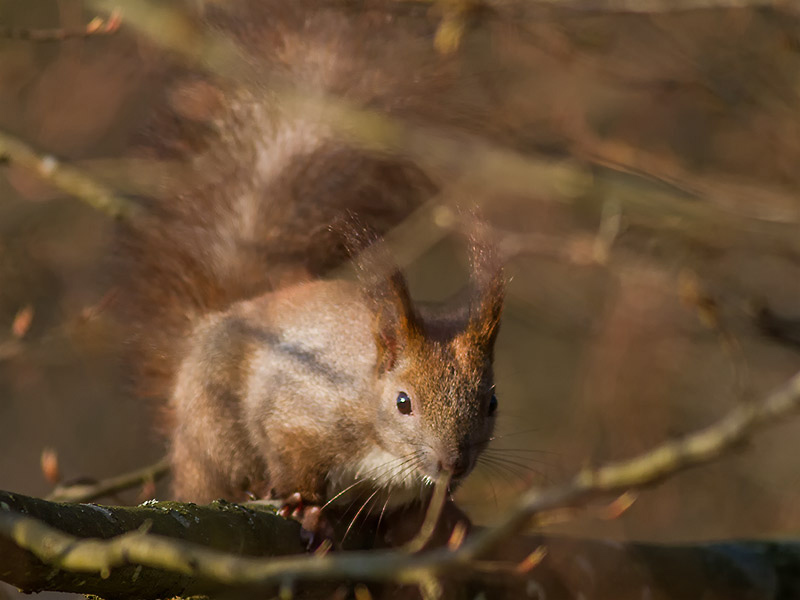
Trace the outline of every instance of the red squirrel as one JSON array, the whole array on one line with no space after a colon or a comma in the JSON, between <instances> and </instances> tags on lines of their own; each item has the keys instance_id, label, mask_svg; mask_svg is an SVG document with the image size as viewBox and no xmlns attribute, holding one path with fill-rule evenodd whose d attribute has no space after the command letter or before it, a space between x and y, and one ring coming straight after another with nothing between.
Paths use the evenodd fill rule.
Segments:
<instances>
[{"instance_id":1,"label":"red squirrel","mask_svg":"<svg viewBox=\"0 0 800 600\"><path fill-rule=\"evenodd\" d=\"M355 484L390 506L402 506L425 495L441 471L448 471L455 486L468 474L491 437L497 412L492 365L504 294L503 270L487 245L475 243L471 292L458 307L435 311L414 304L399 270L365 259L360 281L320 279L348 257L347 243L329 227L349 211L375 233L385 232L436 193L435 178L407 159L360 147L338 138L314 114L298 114L262 83L179 70L144 141L150 156L185 160L192 175L180 193L151 203L121 234L127 305L142 366L140 377L149 393L167 396L174 496L183 501L242 500L249 494L284 498L298 493L304 504L319 505L347 498L346 490ZM432 50L433 23L413 26L386 19L380 2L360 12L327 4L312 10L304 3L245 0L206 8L204 25L238 43L245 61L257 62L303 90L314 90L343 97L353 104L404 118L437 117L437 98L448 98L448 60Z\"/></svg>"}]
</instances>

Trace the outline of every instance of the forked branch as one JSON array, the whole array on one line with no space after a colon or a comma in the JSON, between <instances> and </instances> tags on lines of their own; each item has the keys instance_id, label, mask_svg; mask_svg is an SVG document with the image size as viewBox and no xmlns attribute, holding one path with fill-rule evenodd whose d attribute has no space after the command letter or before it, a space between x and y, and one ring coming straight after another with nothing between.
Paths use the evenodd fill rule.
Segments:
<instances>
[{"instance_id":1,"label":"forked branch","mask_svg":"<svg viewBox=\"0 0 800 600\"><path fill-rule=\"evenodd\" d=\"M34 518L9 510L0 510L0 539L10 540L20 548L31 552L43 562L63 570L107 574L117 567L139 565L183 575L215 585L243 587L281 585L287 582L308 581L387 581L426 587L436 577L470 577L481 572L482 559L501 542L511 539L543 512L564 507L580 506L600 497L652 485L688 468L710 462L732 450L761 428L789 416L800 409L800 376L799 372L787 384L760 403L740 403L717 423L681 439L669 441L633 458L581 471L568 483L541 491L531 490L524 494L513 511L498 525L475 534L458 549L442 548L412 553L405 549L334 553L318 556L297 556L268 559L239 556L151 533L135 532L104 540L83 540L55 529Z\"/></svg>"}]
</instances>

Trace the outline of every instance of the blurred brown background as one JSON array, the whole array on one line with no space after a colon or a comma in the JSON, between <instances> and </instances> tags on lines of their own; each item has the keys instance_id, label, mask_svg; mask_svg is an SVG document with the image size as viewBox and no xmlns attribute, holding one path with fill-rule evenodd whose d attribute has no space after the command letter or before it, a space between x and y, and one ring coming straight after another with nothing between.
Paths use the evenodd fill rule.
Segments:
<instances>
[{"instance_id":1,"label":"blurred brown background","mask_svg":"<svg viewBox=\"0 0 800 600\"><path fill-rule=\"evenodd\" d=\"M765 302L780 315L800 317L800 110L800 15L768 8L633 12L571 9L532 2L521 8L506 4L471 16L454 52L476 76L475 94L492 106L503 149L529 162L526 183L488 194L484 212L503 237L512 282L498 350L497 375L501 414L497 446L509 448L503 465L481 467L461 492L461 502L479 521L488 522L526 486L562 480L582 465L628 456L660 441L709 424L737 401L757 401L800 368L800 352L763 335L754 320L753 304ZM147 405L132 394L123 357L124 339L106 307L113 301L111 262L113 223L104 215L48 185L12 162L0 167L0 488L44 496L50 488L38 465L43 448L55 448L64 478L103 478L154 462L165 452ZM138 177L122 159L159 86L158 47L125 24L116 35L45 42L0 38L0 129L79 166L98 179L122 190ZM582 518L557 529L575 534L668 541L799 534L800 528L800 422L777 426L718 464L689 472L643 494L626 514L613 522ZM414 294L425 299L443 297L463 284L462 249L435 236L430 249L409 267ZM77 0L0 4L0 28L81 28L95 15ZM411 14L436 30L441 14L424 6ZM502 163L495 180L487 167L481 187L491 191L505 174ZM706 305L713 299L718 326L709 327Z\"/></svg>"}]
</instances>

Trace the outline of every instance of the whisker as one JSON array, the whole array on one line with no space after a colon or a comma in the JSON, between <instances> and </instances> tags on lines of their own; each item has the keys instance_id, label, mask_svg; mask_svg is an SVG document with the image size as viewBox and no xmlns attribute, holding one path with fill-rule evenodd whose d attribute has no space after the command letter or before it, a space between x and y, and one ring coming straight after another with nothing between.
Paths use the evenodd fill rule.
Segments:
<instances>
[{"instance_id":1,"label":"whisker","mask_svg":"<svg viewBox=\"0 0 800 600\"><path fill-rule=\"evenodd\" d=\"M537 449L523 448L511 448L503 446L498 446L494 445L486 448L488 450L496 451L498 450L507 451L511 451L523 453L536 454L556 455L560 456L560 454L558 453Z\"/></svg>"},{"instance_id":2,"label":"whisker","mask_svg":"<svg viewBox=\"0 0 800 600\"><path fill-rule=\"evenodd\" d=\"M524 477L518 473L511 471L504 465L486 461L479 460L478 465L487 468L494 474L502 478L507 484L515 487L518 486L520 481L524 481Z\"/></svg>"},{"instance_id":3,"label":"whisker","mask_svg":"<svg viewBox=\"0 0 800 600\"><path fill-rule=\"evenodd\" d=\"M325 503L321 508L325 508L344 494L359 484L366 482L374 478L380 478L380 476L393 468L397 468L401 467L409 461L414 459L417 452L390 460L367 471L362 474L351 484L336 494Z\"/></svg>"},{"instance_id":4,"label":"whisker","mask_svg":"<svg viewBox=\"0 0 800 600\"><path fill-rule=\"evenodd\" d=\"M354 488L357 484L363 483L368 480L365 478L361 478L356 481L339 492L332 497L322 506L320 510L325 508L348 491Z\"/></svg>"},{"instance_id":5,"label":"whisker","mask_svg":"<svg viewBox=\"0 0 800 600\"><path fill-rule=\"evenodd\" d=\"M394 473L390 479L390 483L401 481L407 478L408 475L418 469L418 468L422 463L424 456L420 450L414 453L414 457Z\"/></svg>"},{"instance_id":6,"label":"whisker","mask_svg":"<svg viewBox=\"0 0 800 600\"><path fill-rule=\"evenodd\" d=\"M531 474L546 480L546 476L540 471L509 461L491 457L481 457L483 463L489 465L496 467L524 482L528 483Z\"/></svg>"},{"instance_id":7,"label":"whisker","mask_svg":"<svg viewBox=\"0 0 800 600\"><path fill-rule=\"evenodd\" d=\"M386 500L383 505L376 527L376 534L379 529L387 507L391 498L392 492L391 488L387 486L387 496Z\"/></svg>"},{"instance_id":8,"label":"whisker","mask_svg":"<svg viewBox=\"0 0 800 600\"><path fill-rule=\"evenodd\" d=\"M523 489L528 486L518 478L513 477L507 473L491 465L483 465L482 473L491 482L497 481L499 478L502 488ZM499 500L495 494L495 501L498 506L499 504Z\"/></svg>"},{"instance_id":9,"label":"whisker","mask_svg":"<svg viewBox=\"0 0 800 600\"><path fill-rule=\"evenodd\" d=\"M370 498L368 498L365 504L367 509L365 514L359 527L358 531L361 531L369 519L375 506L376 506L380 499L380 496L376 495L380 492L384 491L386 489L383 485L377 489ZM374 505L370 504L374 496L376 504Z\"/></svg>"},{"instance_id":10,"label":"whisker","mask_svg":"<svg viewBox=\"0 0 800 600\"><path fill-rule=\"evenodd\" d=\"M526 471L539 475L543 474L541 470L537 469L517 460L513 460L507 457L499 456L488 456L485 458L489 459L504 463L504 464L513 466ZM551 466L547 465L545 462L545 466Z\"/></svg>"},{"instance_id":11,"label":"whisker","mask_svg":"<svg viewBox=\"0 0 800 600\"><path fill-rule=\"evenodd\" d=\"M522 460L547 467L552 467L556 465L553 462L545 460L537 459L531 457L525 453L513 450L509 451L503 448L487 448L483 453L483 455L498 458L512 458L516 460Z\"/></svg>"},{"instance_id":12,"label":"whisker","mask_svg":"<svg viewBox=\"0 0 800 600\"><path fill-rule=\"evenodd\" d=\"M524 463L509 459L508 457L487 455L481 458L487 461L491 461L517 471L530 473L538 475L543 475L542 471Z\"/></svg>"},{"instance_id":13,"label":"whisker","mask_svg":"<svg viewBox=\"0 0 800 600\"><path fill-rule=\"evenodd\" d=\"M497 496L496 489L492 480L488 473L484 472L479 473L485 478L489 485L492 492L495 506L495 509L499 507Z\"/></svg>"},{"instance_id":14,"label":"whisker","mask_svg":"<svg viewBox=\"0 0 800 600\"><path fill-rule=\"evenodd\" d=\"M370 501L380 490L380 487L373 492L361 506L351 521L346 530L342 538L342 542L346 539L352 527L359 516L366 506Z\"/></svg>"},{"instance_id":15,"label":"whisker","mask_svg":"<svg viewBox=\"0 0 800 600\"><path fill-rule=\"evenodd\" d=\"M489 438L490 441L494 441L505 438L514 436L521 435L538 432L542 430L541 426L536 428L531 428L503 434L504 435L496 435Z\"/></svg>"}]
</instances>

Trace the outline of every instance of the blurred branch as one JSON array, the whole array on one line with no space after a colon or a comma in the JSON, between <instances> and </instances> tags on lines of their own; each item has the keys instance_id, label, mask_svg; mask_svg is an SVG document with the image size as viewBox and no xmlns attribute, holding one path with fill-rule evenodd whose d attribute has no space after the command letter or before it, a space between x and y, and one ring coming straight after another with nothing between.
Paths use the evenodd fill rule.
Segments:
<instances>
[{"instance_id":1,"label":"blurred branch","mask_svg":"<svg viewBox=\"0 0 800 600\"><path fill-rule=\"evenodd\" d=\"M671 13L715 9L746 8L758 8L793 9L796 5L785 0L526 0L397 0L398 4L418 4L438 6L443 10L455 8L474 10L481 7L497 10L508 8L548 7L594 13L631 13L638 14Z\"/></svg>"},{"instance_id":2,"label":"blurred branch","mask_svg":"<svg viewBox=\"0 0 800 600\"><path fill-rule=\"evenodd\" d=\"M45 29L18 29L0 26L0 38L14 39L39 42L46 41L61 41L73 38L83 38L113 34L118 31L121 23L121 18L119 10L114 10L107 19L96 17L82 29L72 30L63 28Z\"/></svg>"},{"instance_id":3,"label":"blurred branch","mask_svg":"<svg viewBox=\"0 0 800 600\"><path fill-rule=\"evenodd\" d=\"M696 273L688 269L683 269L678 278L678 286L679 296L685 305L695 311L700 322L714 332L719 339L722 350L730 362L734 381L734 388L737 392L737 398L743 398L748 385L749 375L748 364L739 340L725 321L718 300L705 289Z\"/></svg>"},{"instance_id":4,"label":"blurred branch","mask_svg":"<svg viewBox=\"0 0 800 600\"><path fill-rule=\"evenodd\" d=\"M679 440L672 440L631 459L582 470L569 483L542 490L529 489L499 525L480 531L458 549L443 548L415 553L403 549L365 552L334 553L321 556L279 558L267 561L237 556L150 533L133 532L106 540L82 540L53 529L35 518L10 511L7 503L0 505L0 533L20 548L30 551L45 564L69 571L109 574L111 569L128 565L139 565L190 576L195 580L230 586L254 586L279 585L289 581L391 581L402 584L429 587L433 578L441 576L464 577L481 571L480 564L475 562L502 543L512 539L542 512L560 508L583 505L599 497L649 486L688 468L707 463L729 452L760 428L800 411L800 376L799 372L782 388L770 395L763 403L740 403L717 423ZM173 505L190 527L195 508L190 505Z\"/></svg>"},{"instance_id":5,"label":"blurred branch","mask_svg":"<svg viewBox=\"0 0 800 600\"><path fill-rule=\"evenodd\" d=\"M764 334L796 349L800 349L800 319L787 317L776 314L767 304L762 301L754 301L752 308L756 322L758 326Z\"/></svg>"},{"instance_id":6,"label":"blurred branch","mask_svg":"<svg viewBox=\"0 0 800 600\"><path fill-rule=\"evenodd\" d=\"M535 0L534 4L578 11L597 13L629 13L638 14L671 13L715 9L746 8L771 8L792 10L793 3L780 0Z\"/></svg>"},{"instance_id":7,"label":"blurred branch","mask_svg":"<svg viewBox=\"0 0 800 600\"><path fill-rule=\"evenodd\" d=\"M749 186L740 181L727 181L719 177L715 178L696 175L681 165L675 157L664 156L649 152L620 140L604 140L589 132L587 128L581 127L578 132L573 132L576 142L572 149L576 156L595 164L667 184L703 200L722 211L747 218L796 224L800 218L796 200L792 192L772 189L762 184L758 186Z\"/></svg>"},{"instance_id":8,"label":"blurred branch","mask_svg":"<svg viewBox=\"0 0 800 600\"><path fill-rule=\"evenodd\" d=\"M296 87L292 82L246 58L231 38L203 28L202 24L176 9L150 0L131 0L125 3L125 22L160 45L181 54L189 62L229 82L251 85L254 80L271 90L281 108L289 114L312 116L334 133L361 147L408 157L433 174L446 174L449 182L474 197L494 198L505 194L520 194L542 201L575 202L587 198L602 187L604 199L616 202L631 224L678 230L682 235L711 246L740 243L743 235L757 237L756 243L800 254L800 239L796 235L796 212L789 194L777 192L764 199L768 208L749 200L756 191L761 198L768 192L742 189L741 183L710 181L691 175L673 162L632 152L616 143L602 144L596 140L576 139L576 159L544 159L517 151L468 132L407 122L374 110L364 109L334 95ZM98 11L111 11L119 4L111 0L90 0L90 5ZM446 232L440 227L428 227L432 241ZM637 181L613 176L619 172L634 174ZM440 200L424 210L435 214ZM674 189L665 189L664 182Z\"/></svg>"},{"instance_id":9,"label":"blurred branch","mask_svg":"<svg viewBox=\"0 0 800 600\"><path fill-rule=\"evenodd\" d=\"M789 382L761 403L745 402L738 404L724 417L716 423L681 439L669 441L645 453L630 459L606 464L597 468L585 468L566 484L541 491L533 489L524 494L510 514L498 525L476 537L462 549L466 557L477 557L489 550L504 539L527 526L542 511L584 504L598 497L653 485L683 470L712 461L730 451L750 437L758 429L800 411L800 373L797 373Z\"/></svg>"},{"instance_id":10,"label":"blurred branch","mask_svg":"<svg viewBox=\"0 0 800 600\"><path fill-rule=\"evenodd\" d=\"M26 143L0 130L0 160L6 160L30 170L59 189L83 201L96 209L116 218L130 218L137 209L131 201L116 195L113 191L94 180L81 171L67 164L62 163L52 155L38 153Z\"/></svg>"},{"instance_id":11,"label":"blurred branch","mask_svg":"<svg viewBox=\"0 0 800 600\"><path fill-rule=\"evenodd\" d=\"M610 259L611 251L622 226L622 215L617 202L609 201L604 204L597 233L593 234L582 232L567 234L521 233L501 230L497 228L492 228L487 224L483 227L490 227L493 238L497 240L503 260L507 262L520 255L532 255L549 258L580 266L607 265Z\"/></svg>"},{"instance_id":12,"label":"blurred branch","mask_svg":"<svg viewBox=\"0 0 800 600\"><path fill-rule=\"evenodd\" d=\"M169 462L167 458L163 458L155 464L132 472L89 484L58 485L46 499L55 502L88 502L126 490L143 484L154 483L165 476L169 471Z\"/></svg>"},{"instance_id":13,"label":"blurred branch","mask_svg":"<svg viewBox=\"0 0 800 600\"><path fill-rule=\"evenodd\" d=\"M181 553L181 547L198 548L197 544L217 550L205 550L237 561L241 555L270 556L303 552L298 523L278 517L272 508L258 505L242 506L220 501L204 506L166 502L148 502L136 507L115 507L56 503L0 491L0 579L29 591L49 589L98 594L106 598L166 598L203 590L207 592L214 587L186 575L194 570L183 561L188 557ZM128 546L147 548L155 554L149 558L125 553ZM145 568L152 561L165 567L159 570Z\"/></svg>"},{"instance_id":14,"label":"blurred branch","mask_svg":"<svg viewBox=\"0 0 800 600\"><path fill-rule=\"evenodd\" d=\"M21 341L17 339L9 339L7 340L0 341L0 362L14 358L20 354L23 349L23 345Z\"/></svg>"}]
</instances>

